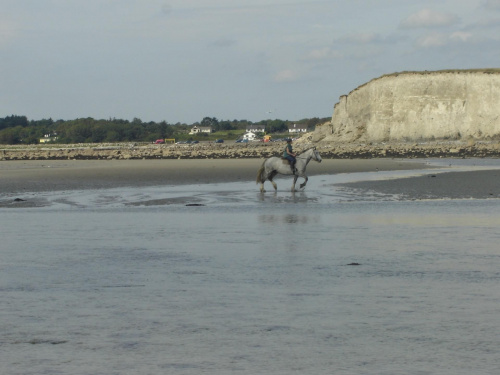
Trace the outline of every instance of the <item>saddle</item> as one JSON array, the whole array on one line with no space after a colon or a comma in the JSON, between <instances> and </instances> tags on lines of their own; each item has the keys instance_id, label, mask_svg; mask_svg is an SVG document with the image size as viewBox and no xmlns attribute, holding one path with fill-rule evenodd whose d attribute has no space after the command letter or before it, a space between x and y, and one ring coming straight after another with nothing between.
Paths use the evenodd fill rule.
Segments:
<instances>
[{"instance_id":1,"label":"saddle","mask_svg":"<svg viewBox=\"0 0 500 375\"><path fill-rule=\"evenodd\" d=\"M291 162L289 160L282 157L281 158L282 162L287 165L291 167ZM297 168L295 168L297 167L293 168L292 172L294 175L297 171Z\"/></svg>"}]
</instances>

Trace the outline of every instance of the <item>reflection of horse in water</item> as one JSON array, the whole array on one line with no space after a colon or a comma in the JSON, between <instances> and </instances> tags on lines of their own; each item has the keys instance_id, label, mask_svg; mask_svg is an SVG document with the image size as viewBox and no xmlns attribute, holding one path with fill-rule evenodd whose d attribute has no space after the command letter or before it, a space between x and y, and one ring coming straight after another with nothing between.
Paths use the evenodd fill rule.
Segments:
<instances>
[{"instance_id":1,"label":"reflection of horse in water","mask_svg":"<svg viewBox=\"0 0 500 375\"><path fill-rule=\"evenodd\" d=\"M257 174L257 178L256 182L261 184L260 188L261 192L265 192L264 187L264 183L267 179L271 182L275 190L277 190L277 186L273 179L277 174L288 175L292 175L293 173L288 160L277 157L270 157L264 161ZM304 182L300 186L301 189L307 185L308 178L305 173L308 162L312 159L318 162L323 160L314 146L296 157L296 174L295 172L292 188L292 192L295 191L295 187L298 177L304 178Z\"/></svg>"}]
</instances>

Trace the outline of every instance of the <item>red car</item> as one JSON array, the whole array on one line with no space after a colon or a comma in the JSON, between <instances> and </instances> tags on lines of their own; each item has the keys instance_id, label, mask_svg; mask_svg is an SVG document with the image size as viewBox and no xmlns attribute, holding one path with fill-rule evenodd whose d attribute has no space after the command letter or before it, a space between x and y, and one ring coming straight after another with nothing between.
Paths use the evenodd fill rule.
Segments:
<instances>
[{"instance_id":1,"label":"red car","mask_svg":"<svg viewBox=\"0 0 500 375\"><path fill-rule=\"evenodd\" d=\"M159 139L154 142L156 144L163 144L166 142L162 139Z\"/></svg>"}]
</instances>

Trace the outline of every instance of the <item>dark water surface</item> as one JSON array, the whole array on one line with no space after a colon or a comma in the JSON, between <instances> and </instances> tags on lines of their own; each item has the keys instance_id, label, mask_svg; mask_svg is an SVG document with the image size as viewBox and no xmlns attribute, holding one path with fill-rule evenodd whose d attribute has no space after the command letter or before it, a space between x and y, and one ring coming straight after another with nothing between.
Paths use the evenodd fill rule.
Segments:
<instances>
[{"instance_id":1,"label":"dark water surface","mask_svg":"<svg viewBox=\"0 0 500 375\"><path fill-rule=\"evenodd\" d=\"M500 200L492 199L402 201L360 197L356 199L332 187L332 176L317 176L303 193L288 193L289 180L278 180L279 192L260 195L252 183L164 188L50 193L43 197L49 204L45 207L18 209L0 208L0 356L0 374L291 374L500 374L498 347L500 343ZM336 176L335 183L348 177Z\"/></svg>"}]
</instances>

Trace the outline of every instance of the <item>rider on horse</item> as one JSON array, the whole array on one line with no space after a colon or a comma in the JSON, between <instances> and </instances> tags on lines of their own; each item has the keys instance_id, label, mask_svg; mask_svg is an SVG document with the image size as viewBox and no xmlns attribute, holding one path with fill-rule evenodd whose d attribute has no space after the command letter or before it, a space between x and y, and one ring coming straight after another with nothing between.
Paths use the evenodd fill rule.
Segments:
<instances>
[{"instance_id":1,"label":"rider on horse","mask_svg":"<svg viewBox=\"0 0 500 375\"><path fill-rule=\"evenodd\" d=\"M292 144L292 140L293 139L289 138L287 140L287 144L284 150L283 154L283 158L289 160L292 171L292 174L295 174L296 170L295 168L296 158L296 153L293 152Z\"/></svg>"}]
</instances>

